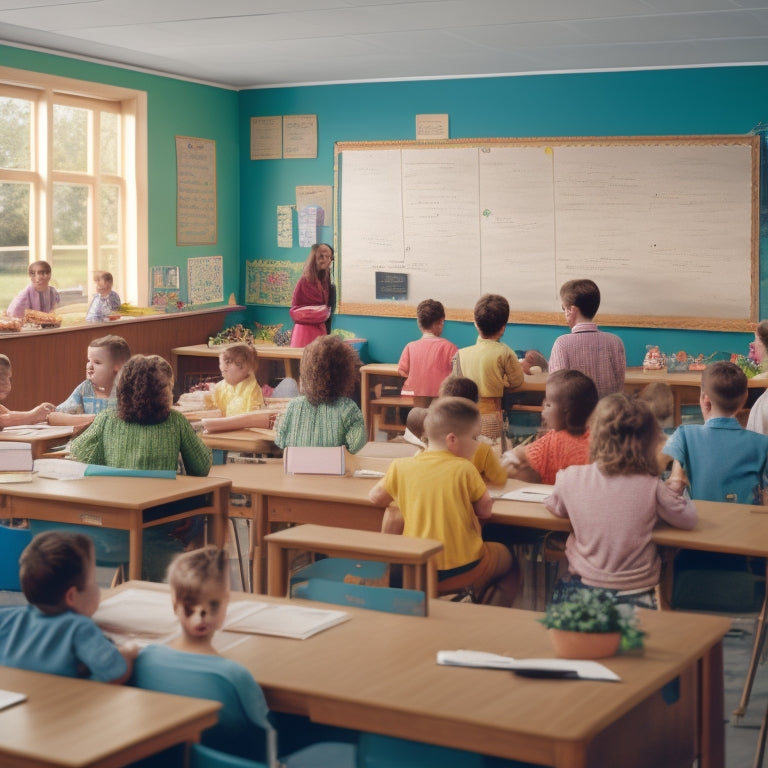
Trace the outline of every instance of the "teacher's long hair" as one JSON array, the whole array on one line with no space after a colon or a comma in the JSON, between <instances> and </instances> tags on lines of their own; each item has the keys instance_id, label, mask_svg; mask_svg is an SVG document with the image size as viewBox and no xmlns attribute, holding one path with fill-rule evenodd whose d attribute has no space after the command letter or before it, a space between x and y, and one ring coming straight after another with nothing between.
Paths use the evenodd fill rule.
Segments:
<instances>
[{"instance_id":1,"label":"teacher's long hair","mask_svg":"<svg viewBox=\"0 0 768 768\"><path fill-rule=\"evenodd\" d=\"M312 245L308 256L305 262L302 273L302 277L312 284L320 284L326 296L330 295L330 290L332 282L331 275L334 255L334 251L333 247L326 243L317 243ZM328 270L318 270L317 265L316 254L319 248L324 245L329 248L332 257L331 266Z\"/></svg>"}]
</instances>

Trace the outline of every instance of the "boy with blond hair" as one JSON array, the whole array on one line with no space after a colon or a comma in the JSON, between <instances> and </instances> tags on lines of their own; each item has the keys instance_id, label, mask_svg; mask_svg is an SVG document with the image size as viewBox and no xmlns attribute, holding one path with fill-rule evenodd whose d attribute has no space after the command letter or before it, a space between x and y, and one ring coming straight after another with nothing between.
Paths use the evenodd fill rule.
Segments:
<instances>
[{"instance_id":1,"label":"boy with blond hair","mask_svg":"<svg viewBox=\"0 0 768 768\"><path fill-rule=\"evenodd\" d=\"M470 589L476 600L511 606L517 590L519 576L511 553L502 543L482 541L481 525L491 517L492 499L479 473L471 461L477 447L476 439L480 429L480 414L476 405L465 398L443 397L432 402L425 419L426 449L413 457L394 460L383 479L370 491L369 498L376 506L398 505L387 509L381 531L443 541L444 549L437 557L438 577L438 593L444 594Z\"/></svg>"}]
</instances>

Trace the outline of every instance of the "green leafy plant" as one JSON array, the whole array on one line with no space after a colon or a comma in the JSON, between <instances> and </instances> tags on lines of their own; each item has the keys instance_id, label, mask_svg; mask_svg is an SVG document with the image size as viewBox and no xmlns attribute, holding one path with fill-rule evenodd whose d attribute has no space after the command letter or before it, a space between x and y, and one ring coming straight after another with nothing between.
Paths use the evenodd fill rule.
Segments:
<instances>
[{"instance_id":1,"label":"green leafy plant","mask_svg":"<svg viewBox=\"0 0 768 768\"><path fill-rule=\"evenodd\" d=\"M638 628L635 607L618 602L613 592L607 590L587 588L574 588L567 593L565 600L548 604L545 615L540 621L545 627L569 631L597 633L619 632L621 636L621 647L623 651L642 648L644 632Z\"/></svg>"}]
</instances>

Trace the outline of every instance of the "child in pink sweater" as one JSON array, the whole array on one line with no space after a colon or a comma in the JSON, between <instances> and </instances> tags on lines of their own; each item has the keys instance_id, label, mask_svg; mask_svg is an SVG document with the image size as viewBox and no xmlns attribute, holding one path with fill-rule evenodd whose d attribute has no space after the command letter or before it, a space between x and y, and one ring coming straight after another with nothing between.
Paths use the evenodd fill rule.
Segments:
<instances>
[{"instance_id":1,"label":"child in pink sweater","mask_svg":"<svg viewBox=\"0 0 768 768\"><path fill-rule=\"evenodd\" d=\"M573 530L567 540L566 549L570 578L557 583L553 600L562 600L571 587L593 587L612 590L620 601L655 608L654 590L660 576L660 559L651 538L653 528L660 519L676 527L692 530L698 520L694 503L672 490L660 479L656 454L660 427L649 407L644 401L617 393L601 398L591 419L590 450L591 464L571 466L558 473L553 494L544 501L548 510L558 517L569 517Z\"/></svg>"}]
</instances>

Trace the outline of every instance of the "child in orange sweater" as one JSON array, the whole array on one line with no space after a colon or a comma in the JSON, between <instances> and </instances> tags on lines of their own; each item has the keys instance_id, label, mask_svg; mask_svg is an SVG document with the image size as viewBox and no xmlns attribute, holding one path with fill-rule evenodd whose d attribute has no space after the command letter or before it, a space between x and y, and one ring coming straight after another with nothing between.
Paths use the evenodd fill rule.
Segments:
<instances>
[{"instance_id":1,"label":"child in orange sweater","mask_svg":"<svg viewBox=\"0 0 768 768\"><path fill-rule=\"evenodd\" d=\"M554 484L557 471L573 464L589 464L589 433L587 422L598 401L596 385L589 377L577 370L561 370L548 375L542 412L542 425L548 427L549 431L529 445L519 445L503 454L502 463L510 477L528 482Z\"/></svg>"}]
</instances>

